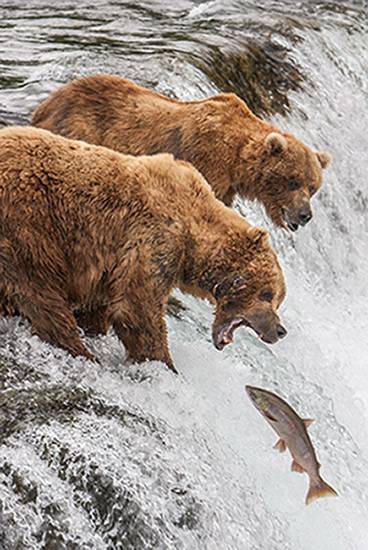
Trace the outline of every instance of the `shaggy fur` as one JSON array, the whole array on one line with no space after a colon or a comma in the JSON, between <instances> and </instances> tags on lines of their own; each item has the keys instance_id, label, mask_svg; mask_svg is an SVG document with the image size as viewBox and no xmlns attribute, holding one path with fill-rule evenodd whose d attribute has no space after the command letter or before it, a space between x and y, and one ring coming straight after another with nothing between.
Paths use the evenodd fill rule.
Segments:
<instances>
[{"instance_id":1,"label":"shaggy fur","mask_svg":"<svg viewBox=\"0 0 368 550\"><path fill-rule=\"evenodd\" d=\"M43 130L25 127L0 130L0 293L30 322L35 333L45 340L60 346L74 355L91 356L79 337L74 311L79 309L106 323L111 323L133 361L159 360L174 368L169 352L164 314L169 293L176 287L215 304L214 341L218 349L228 343L234 327L228 324L241 316L265 341L274 342L280 335L280 325L276 311L285 295L284 279L275 254L269 245L266 231L252 226L217 200L203 177L189 163L174 160L168 153L145 158L126 156L105 148L63 138Z\"/></svg>"},{"instance_id":2,"label":"shaggy fur","mask_svg":"<svg viewBox=\"0 0 368 550\"><path fill-rule=\"evenodd\" d=\"M241 99L233 94L223 94L199 101L181 102L144 88L116 76L98 75L76 80L58 89L34 111L32 124L67 137L105 146L123 153L135 155L170 152L177 158L191 162L204 176L210 184L218 198L230 207L236 194L251 200L260 201L275 224L295 230L300 224L304 225L311 217L310 199L320 188L322 181L322 169L329 164L329 156L325 153L315 153L292 135L281 131L255 116Z\"/></svg>"}]
</instances>

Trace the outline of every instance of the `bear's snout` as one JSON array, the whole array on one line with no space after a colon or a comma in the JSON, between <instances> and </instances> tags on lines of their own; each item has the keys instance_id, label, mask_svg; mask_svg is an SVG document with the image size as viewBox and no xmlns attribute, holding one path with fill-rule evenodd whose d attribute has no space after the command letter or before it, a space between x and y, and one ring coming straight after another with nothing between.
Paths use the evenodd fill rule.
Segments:
<instances>
[{"instance_id":1,"label":"bear's snout","mask_svg":"<svg viewBox=\"0 0 368 550\"><path fill-rule=\"evenodd\" d=\"M261 335L261 339L265 342L270 344L274 344L275 343L279 340L283 338L287 335L287 331L283 325L279 324L278 323L275 327L271 327L270 330L266 331Z\"/></svg>"},{"instance_id":2,"label":"bear's snout","mask_svg":"<svg viewBox=\"0 0 368 550\"><path fill-rule=\"evenodd\" d=\"M313 215L310 207L308 206L304 207L299 211L299 224L303 226L305 225L311 220Z\"/></svg>"},{"instance_id":3,"label":"bear's snout","mask_svg":"<svg viewBox=\"0 0 368 550\"><path fill-rule=\"evenodd\" d=\"M250 327L254 330L261 340L269 344L273 344L287 335L287 331L283 325L282 325L278 316L275 312L262 310L258 309L253 311L253 313L248 315L247 320Z\"/></svg>"},{"instance_id":4,"label":"bear's snout","mask_svg":"<svg viewBox=\"0 0 368 550\"><path fill-rule=\"evenodd\" d=\"M280 323L277 328L277 334L280 339L285 337L287 335L287 331Z\"/></svg>"},{"instance_id":5,"label":"bear's snout","mask_svg":"<svg viewBox=\"0 0 368 550\"><path fill-rule=\"evenodd\" d=\"M305 204L299 208L292 207L283 209L283 214L284 220L288 228L289 229L294 232L300 227L298 226L304 226L312 219L313 215L310 204Z\"/></svg>"}]
</instances>

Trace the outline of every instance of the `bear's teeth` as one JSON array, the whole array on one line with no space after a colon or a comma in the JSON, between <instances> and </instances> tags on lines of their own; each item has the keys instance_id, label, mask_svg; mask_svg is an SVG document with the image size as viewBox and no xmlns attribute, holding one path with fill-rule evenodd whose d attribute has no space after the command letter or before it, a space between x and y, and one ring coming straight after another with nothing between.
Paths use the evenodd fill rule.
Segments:
<instances>
[{"instance_id":1,"label":"bear's teeth","mask_svg":"<svg viewBox=\"0 0 368 550\"><path fill-rule=\"evenodd\" d=\"M232 335L225 333L223 337L223 340L224 344L229 344L233 342L233 338Z\"/></svg>"}]
</instances>

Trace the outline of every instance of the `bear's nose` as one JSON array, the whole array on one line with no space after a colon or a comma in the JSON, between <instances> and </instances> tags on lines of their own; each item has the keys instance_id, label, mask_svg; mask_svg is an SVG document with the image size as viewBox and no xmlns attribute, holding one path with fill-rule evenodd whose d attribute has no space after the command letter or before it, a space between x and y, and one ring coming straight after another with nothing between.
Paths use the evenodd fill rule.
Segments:
<instances>
[{"instance_id":1,"label":"bear's nose","mask_svg":"<svg viewBox=\"0 0 368 550\"><path fill-rule=\"evenodd\" d=\"M302 225L304 225L310 221L312 217L312 213L310 208L308 207L306 207L299 211L299 223Z\"/></svg>"},{"instance_id":2,"label":"bear's nose","mask_svg":"<svg viewBox=\"0 0 368 550\"><path fill-rule=\"evenodd\" d=\"M287 330L280 324L278 324L277 329L277 335L279 339L284 338L286 336L287 332Z\"/></svg>"}]
</instances>

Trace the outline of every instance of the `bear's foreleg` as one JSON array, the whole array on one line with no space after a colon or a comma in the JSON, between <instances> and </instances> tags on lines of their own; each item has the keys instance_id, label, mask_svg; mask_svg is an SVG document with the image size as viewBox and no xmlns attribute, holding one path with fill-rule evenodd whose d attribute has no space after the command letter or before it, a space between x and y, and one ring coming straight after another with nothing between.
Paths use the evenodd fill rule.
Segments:
<instances>
[{"instance_id":1,"label":"bear's foreleg","mask_svg":"<svg viewBox=\"0 0 368 550\"><path fill-rule=\"evenodd\" d=\"M9 233L9 238L0 238L0 276L1 280L0 293L1 304L5 310L9 308L11 314L18 312L31 323L33 332L45 341L63 348L74 356L82 355L88 359L94 360L93 355L89 352L80 339L76 320L72 310L69 305L65 282L67 269L64 262L63 256L57 248L54 242L43 234L39 234L36 228L29 228L26 224L16 232L12 226L4 226L4 233Z\"/></svg>"},{"instance_id":2,"label":"bear's foreleg","mask_svg":"<svg viewBox=\"0 0 368 550\"><path fill-rule=\"evenodd\" d=\"M0 291L0 315L3 316L12 316L19 315L19 312L15 304L14 304L5 288L1 288Z\"/></svg>"},{"instance_id":3,"label":"bear's foreleg","mask_svg":"<svg viewBox=\"0 0 368 550\"><path fill-rule=\"evenodd\" d=\"M87 336L94 337L100 335L106 335L109 327L109 322L107 316L107 310L106 306L102 306L91 310L80 310L75 312L75 316L77 320L78 326L82 328Z\"/></svg>"},{"instance_id":4,"label":"bear's foreleg","mask_svg":"<svg viewBox=\"0 0 368 550\"><path fill-rule=\"evenodd\" d=\"M124 345L127 351L129 361L135 363L143 362L149 360L155 360L165 363L173 372L177 372L170 354L168 346L167 328L164 316L164 306L153 302L141 302L133 300L129 300L129 304L125 303L115 313L112 318L113 327L117 335Z\"/></svg>"},{"instance_id":5,"label":"bear's foreleg","mask_svg":"<svg viewBox=\"0 0 368 550\"><path fill-rule=\"evenodd\" d=\"M133 363L140 363L148 360L153 361L159 361L165 363L169 369L177 374L178 372L175 367L169 352L168 348L166 332L166 326L160 326L165 335L157 333L157 326L151 328L145 318L144 325L135 326L119 318L115 318L113 322L113 326L119 338L123 342L128 354L127 360Z\"/></svg>"}]
</instances>

